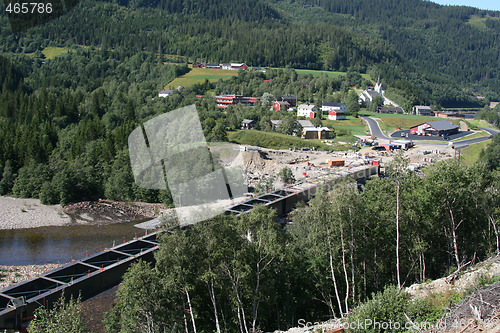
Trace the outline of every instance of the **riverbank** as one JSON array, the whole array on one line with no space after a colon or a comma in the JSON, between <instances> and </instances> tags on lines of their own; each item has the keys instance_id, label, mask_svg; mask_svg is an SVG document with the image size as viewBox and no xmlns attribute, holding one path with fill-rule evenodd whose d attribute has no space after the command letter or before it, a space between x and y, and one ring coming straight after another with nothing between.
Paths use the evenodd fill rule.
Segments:
<instances>
[{"instance_id":1,"label":"riverbank","mask_svg":"<svg viewBox=\"0 0 500 333\"><path fill-rule=\"evenodd\" d=\"M63 207L60 205L53 205L49 206L41 204L40 200L36 199L26 199L0 196L0 230L13 229L22 229L53 226L84 225L101 225L115 223L121 223L133 221L138 221L157 217L164 208L163 204L135 203L121 202L106 200L86 201L69 204Z\"/></svg>"},{"instance_id":2,"label":"riverbank","mask_svg":"<svg viewBox=\"0 0 500 333\"><path fill-rule=\"evenodd\" d=\"M33 278L58 267L58 264L46 264L44 265L38 265L16 266L6 266L0 265L0 290L4 288L13 284Z\"/></svg>"},{"instance_id":3,"label":"riverbank","mask_svg":"<svg viewBox=\"0 0 500 333\"><path fill-rule=\"evenodd\" d=\"M42 205L38 199L24 199L0 196L0 230L7 229L13 229L32 228L46 226L62 226L71 224L71 218L63 212L63 208L59 205L54 205L50 206Z\"/></svg>"}]
</instances>

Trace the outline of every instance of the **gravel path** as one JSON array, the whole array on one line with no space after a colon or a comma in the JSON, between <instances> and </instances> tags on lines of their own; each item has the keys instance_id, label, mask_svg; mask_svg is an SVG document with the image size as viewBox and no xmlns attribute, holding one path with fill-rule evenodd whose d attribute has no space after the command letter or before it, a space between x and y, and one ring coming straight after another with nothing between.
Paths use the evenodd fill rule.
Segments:
<instances>
[{"instance_id":1,"label":"gravel path","mask_svg":"<svg viewBox=\"0 0 500 333\"><path fill-rule=\"evenodd\" d=\"M60 205L56 205L50 206L42 205L38 199L23 199L0 196L0 230L5 229L14 229L29 228L49 226L63 226L71 223L70 217L64 213Z\"/></svg>"}]
</instances>

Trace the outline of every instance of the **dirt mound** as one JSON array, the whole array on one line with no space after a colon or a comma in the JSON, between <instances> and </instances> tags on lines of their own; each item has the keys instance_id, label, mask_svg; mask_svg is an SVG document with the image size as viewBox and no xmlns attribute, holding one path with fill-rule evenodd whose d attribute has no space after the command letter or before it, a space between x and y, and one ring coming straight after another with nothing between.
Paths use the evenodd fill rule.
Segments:
<instances>
[{"instance_id":1,"label":"dirt mound","mask_svg":"<svg viewBox=\"0 0 500 333\"><path fill-rule=\"evenodd\" d=\"M452 333L477 332L500 332L500 281L491 285L480 287L463 301L450 310L440 321L437 325L440 329L433 332L448 332Z\"/></svg>"},{"instance_id":2,"label":"dirt mound","mask_svg":"<svg viewBox=\"0 0 500 333\"><path fill-rule=\"evenodd\" d=\"M415 298L422 298L434 293L444 293L453 290L459 292L464 292L475 286L481 277L492 278L500 275L500 257L493 257L465 270L461 271L458 275L455 274L428 282L412 285L405 290Z\"/></svg>"},{"instance_id":3,"label":"dirt mound","mask_svg":"<svg viewBox=\"0 0 500 333\"><path fill-rule=\"evenodd\" d=\"M495 284L487 286L483 286L471 294L454 309L446 315L446 319L451 320L458 320L466 318L474 318L478 320L484 320L489 319L496 315L500 310L500 282L495 283Z\"/></svg>"}]
</instances>

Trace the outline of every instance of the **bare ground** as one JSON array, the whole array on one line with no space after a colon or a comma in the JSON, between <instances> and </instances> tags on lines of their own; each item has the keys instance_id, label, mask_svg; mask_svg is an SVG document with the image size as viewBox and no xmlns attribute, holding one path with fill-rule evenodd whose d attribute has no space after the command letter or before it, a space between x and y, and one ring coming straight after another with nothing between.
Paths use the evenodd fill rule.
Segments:
<instances>
[{"instance_id":1,"label":"bare ground","mask_svg":"<svg viewBox=\"0 0 500 333\"><path fill-rule=\"evenodd\" d=\"M59 264L48 264L44 265L39 265L17 266L0 266L0 290L10 285L39 276L41 274L57 268Z\"/></svg>"}]
</instances>

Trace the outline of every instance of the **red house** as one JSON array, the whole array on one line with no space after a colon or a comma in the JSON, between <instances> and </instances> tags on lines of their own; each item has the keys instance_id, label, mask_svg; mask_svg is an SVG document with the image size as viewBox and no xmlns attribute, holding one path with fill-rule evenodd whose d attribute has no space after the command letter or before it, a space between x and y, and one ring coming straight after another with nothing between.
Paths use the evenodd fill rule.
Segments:
<instances>
[{"instance_id":1,"label":"red house","mask_svg":"<svg viewBox=\"0 0 500 333\"><path fill-rule=\"evenodd\" d=\"M285 101L275 101L273 105L273 110L276 111L282 111L282 110L286 111L289 107L289 103Z\"/></svg>"}]
</instances>

